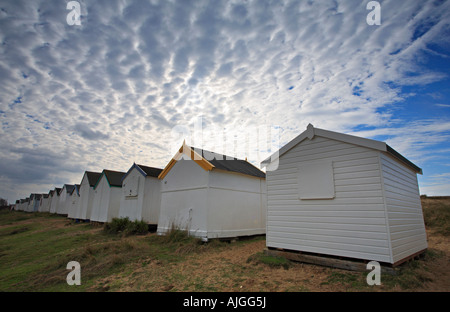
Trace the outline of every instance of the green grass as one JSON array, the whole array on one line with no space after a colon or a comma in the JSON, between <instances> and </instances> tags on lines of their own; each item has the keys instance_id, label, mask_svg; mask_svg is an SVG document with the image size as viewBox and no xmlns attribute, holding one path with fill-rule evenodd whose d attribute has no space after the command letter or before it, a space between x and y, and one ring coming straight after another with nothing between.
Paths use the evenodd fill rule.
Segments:
<instances>
[{"instance_id":1,"label":"green grass","mask_svg":"<svg viewBox=\"0 0 450 312\"><path fill-rule=\"evenodd\" d=\"M125 236L132 235L143 235L148 233L148 224L143 221L132 221L127 217L123 218L113 218L111 222L105 224L103 229L105 233L112 234L120 234Z\"/></svg>"},{"instance_id":2,"label":"green grass","mask_svg":"<svg viewBox=\"0 0 450 312\"><path fill-rule=\"evenodd\" d=\"M441 235L448 236L450 235L450 200L441 200L430 198L425 198L427 199L422 199L422 203L424 216L425 225L427 229L430 229Z\"/></svg>"},{"instance_id":3,"label":"green grass","mask_svg":"<svg viewBox=\"0 0 450 312\"><path fill-rule=\"evenodd\" d=\"M430 262L442 256L442 253L432 250L428 250L420 259L406 262L397 268L396 274L388 274L382 273L380 279L381 283L385 289L393 289L400 286L400 289L409 291L421 287L426 282L433 281L427 274L428 269L427 266ZM366 279L369 271L365 272L354 272L339 270L331 270L328 280L322 283L323 285L338 284L344 285L347 290L356 291L369 291L380 286L369 286Z\"/></svg>"},{"instance_id":4,"label":"green grass","mask_svg":"<svg viewBox=\"0 0 450 312\"><path fill-rule=\"evenodd\" d=\"M0 247L0 291L84 291L92 288L103 291L102 287L96 289L99 280L117 273L126 274L126 268L131 264L142 261L143 265L155 261L163 265L175 264L185 260L188 255L203 252L212 248L220 248L226 244L216 241L205 245L200 239L189 236L184 231L174 230L164 236L150 235L146 224L144 229L141 223L127 220L114 220L113 229L103 230L88 223L75 223L62 216L36 213L12 212L5 210L0 212ZM69 261L78 261L81 266L81 286L69 286L66 282L67 273L71 272L65 268ZM195 287L200 290L212 290L205 286L199 280ZM109 290L120 286L120 282L108 286ZM138 236L130 235L143 233L149 234Z\"/></svg>"},{"instance_id":5,"label":"green grass","mask_svg":"<svg viewBox=\"0 0 450 312\"><path fill-rule=\"evenodd\" d=\"M328 277L327 281L322 283L322 285L337 284L341 284L349 289L356 290L364 290L369 287L366 281L367 273L365 272L352 272L333 270ZM383 274L382 277L383 279Z\"/></svg>"},{"instance_id":6,"label":"green grass","mask_svg":"<svg viewBox=\"0 0 450 312\"><path fill-rule=\"evenodd\" d=\"M280 269L298 270L297 266L285 258L269 256L259 252L249 257L246 263L233 263L228 260L223 261L218 281L212 280L206 275L198 276L187 273L183 268L190 265L195 267L205 265L211 266L211 262L202 262L202 253L225 250L230 246L242 246L265 238L257 237L235 241L231 244L217 240L211 240L206 244L199 239L188 235L186 231L174 229L162 236L148 233L148 229L141 224L124 220L119 220L107 230L85 223L75 223L62 216L46 213L29 213L4 210L0 210L0 291L98 291L117 290L130 285L130 280L135 284L133 289L148 290L179 291L193 290L200 291L217 291L223 289L234 289L239 290L242 284L251 279L259 279L261 265L274 270L274 275ZM443 251L429 249L422 258L404 264L396 276L381 274L382 290L414 290L429 282L434 260L442 261ZM381 289L376 286L367 286L366 279L368 271L359 273L333 269L328 269L328 277L323 284L334 286L338 289L350 291L371 291ZM449 206L447 201L435 201L426 198L423 202L425 221L428 230L439 235L448 235ZM81 286L68 286L65 278L69 272L66 268L68 261L78 261L81 266ZM257 285L261 290L278 289L278 281L266 280ZM290 291L308 291L307 287L293 283L285 290ZM149 277L149 272L155 275Z\"/></svg>"},{"instance_id":7,"label":"green grass","mask_svg":"<svg viewBox=\"0 0 450 312\"><path fill-rule=\"evenodd\" d=\"M147 244L105 235L98 231L91 233L93 227L89 224L72 224L64 217L55 216L50 217L44 214L28 214L21 212L10 213L2 211L0 215L0 224L12 226L5 226L0 229L0 291L78 291L83 290L92 285L99 278L115 272L125 264L141 257L142 252L147 250ZM81 265L82 286L69 286L66 282L66 276L70 271L65 268L69 261L78 261Z\"/></svg>"},{"instance_id":8,"label":"green grass","mask_svg":"<svg viewBox=\"0 0 450 312\"><path fill-rule=\"evenodd\" d=\"M267 255L262 252L260 252L251 256L247 259L247 263L259 263L267 265L272 268L278 268L282 267L287 270L288 269L289 269L292 263L287 259L283 257L279 257L275 256Z\"/></svg>"},{"instance_id":9,"label":"green grass","mask_svg":"<svg viewBox=\"0 0 450 312\"><path fill-rule=\"evenodd\" d=\"M55 264L64 256L66 252L75 246L85 243L91 239L91 234L83 234L75 233L83 229L79 227L46 228L46 217L35 214L24 214L20 217L19 213L7 214L1 211L0 215L3 225L7 225L12 224L8 221L27 222L25 224L6 226L0 229L0 244L1 248L0 267L0 290L16 291L21 291L34 290L33 283L35 276L47 273L53 269Z\"/></svg>"}]
</instances>

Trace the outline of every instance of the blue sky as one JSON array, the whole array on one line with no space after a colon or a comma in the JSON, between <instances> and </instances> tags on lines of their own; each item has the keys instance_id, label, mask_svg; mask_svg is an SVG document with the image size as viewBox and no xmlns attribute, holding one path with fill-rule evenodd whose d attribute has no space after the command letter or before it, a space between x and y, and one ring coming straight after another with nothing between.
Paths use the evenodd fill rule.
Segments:
<instances>
[{"instance_id":1,"label":"blue sky","mask_svg":"<svg viewBox=\"0 0 450 312\"><path fill-rule=\"evenodd\" d=\"M26 197L32 192L44 192L67 183L79 183L85 170L98 171L105 169L125 171L135 162L149 166L164 167L183 140L219 153L231 154L223 144L218 144L218 133L244 133L254 139L257 127L280 130L279 146L285 144L303 131L310 122L316 127L384 141L424 170L419 180L421 194L450 196L450 1L381 0L381 25L367 25L367 1L353 0L332 1L244 0L80 1L81 25L68 25L66 18L71 11L66 9L67 1L0 1L0 196L11 201ZM248 153L249 160L257 165L271 153L261 147L259 154ZM204 129L202 138L195 137L199 120Z\"/></svg>"}]
</instances>

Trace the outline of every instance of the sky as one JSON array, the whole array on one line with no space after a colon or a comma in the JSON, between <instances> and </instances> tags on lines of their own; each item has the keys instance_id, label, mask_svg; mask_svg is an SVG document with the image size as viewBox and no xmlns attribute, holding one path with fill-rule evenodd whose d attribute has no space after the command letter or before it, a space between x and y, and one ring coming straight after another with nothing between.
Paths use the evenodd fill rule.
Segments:
<instances>
[{"instance_id":1,"label":"sky","mask_svg":"<svg viewBox=\"0 0 450 312\"><path fill-rule=\"evenodd\" d=\"M163 0L159 1L79 0L79 9L64 0L0 0L0 196L11 202L67 184L81 183L84 171L118 170L126 172L133 163L163 168L183 142L219 153L244 158L260 167L260 162L305 130L310 123L319 128L383 141L424 170L418 177L421 194L450 196L450 1L398 0L379 1L379 10L360 0L309 1L267 0Z\"/></svg>"}]
</instances>

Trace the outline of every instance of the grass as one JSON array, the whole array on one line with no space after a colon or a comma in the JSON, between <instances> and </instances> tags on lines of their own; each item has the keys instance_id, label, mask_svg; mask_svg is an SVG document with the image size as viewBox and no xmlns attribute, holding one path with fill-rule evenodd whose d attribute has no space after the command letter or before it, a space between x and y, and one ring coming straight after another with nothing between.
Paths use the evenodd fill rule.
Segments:
<instances>
[{"instance_id":1,"label":"grass","mask_svg":"<svg viewBox=\"0 0 450 312\"><path fill-rule=\"evenodd\" d=\"M150 245L148 241L106 234L98 228L93 227L89 224L72 224L64 217L55 217L49 218L45 215L18 212L0 211L1 224L6 225L0 228L0 291L62 291L85 290L94 285L96 280L119 271L127 264L152 255L156 257L166 258L163 251L160 256L157 249ZM66 277L69 272L66 268L68 261L78 261L81 265L82 285L76 287L67 285Z\"/></svg>"},{"instance_id":2,"label":"grass","mask_svg":"<svg viewBox=\"0 0 450 312\"><path fill-rule=\"evenodd\" d=\"M430 197L426 198L422 198L422 203L425 223L426 229L432 230L441 235L446 236L450 236L450 199L437 199Z\"/></svg>"},{"instance_id":3,"label":"grass","mask_svg":"<svg viewBox=\"0 0 450 312\"><path fill-rule=\"evenodd\" d=\"M343 291L416 290L433 281L433 272L440 263L445 263L446 254L436 249L430 249L419 259L404 264L396 276L382 274L381 280L382 286L368 286L366 282L367 272L360 273L327 268L311 269L315 266L297 264L281 257L268 256L258 250L250 251L238 261L230 257L220 258L233 249L236 256L246 251L247 244L263 245L264 237L255 237L231 243L213 240L206 243L182 230L174 228L163 236L148 232L148 228L139 223L124 219L115 220L102 228L86 223L75 223L62 216L45 213L30 213L0 210L0 291L111 291L128 289L142 291L242 291L250 288L259 291L307 291L325 288ZM422 200L427 231L446 239L449 233L449 201L426 198ZM81 286L69 286L66 282L67 271L66 266L69 261L78 261L81 266ZM310 275L303 274L304 270L312 270Z\"/></svg>"},{"instance_id":4,"label":"grass","mask_svg":"<svg viewBox=\"0 0 450 312\"><path fill-rule=\"evenodd\" d=\"M18 220L26 224L11 226L3 226L0 230L0 243L2 256L0 258L0 290L14 290L21 291L34 290L36 286L35 283L36 278L53 271L58 266L58 262L64 257L67 250L76 245L84 244L92 238L91 233L83 233L83 227L49 227L48 217L44 216L40 216L36 214L25 214L26 220L23 213L15 212L6 214L3 210L0 214L2 220L2 224L12 224L4 221L8 220L14 222ZM52 218L52 220L64 224L64 217Z\"/></svg>"},{"instance_id":5,"label":"grass","mask_svg":"<svg viewBox=\"0 0 450 312\"><path fill-rule=\"evenodd\" d=\"M117 219L101 228L85 223L73 223L64 217L44 214L29 214L22 212L11 212L3 209L0 213L0 269L0 291L75 291L97 290L101 291L120 288L121 282L109 283L107 287L99 282L110 276L116 274L125 274L131 265L140 263L144 266L156 264L163 267L182 262L190 255L197 254L216 248L220 248L226 244L216 241L205 245L199 238L188 236L186 232L178 230L171 231L164 236L160 236L148 233L148 226L140 222L132 222L127 219ZM70 271L65 268L69 261L78 261L81 266L81 286L69 286L66 282L66 276ZM211 290L198 279L195 287L200 290ZM132 274L131 270L128 275Z\"/></svg>"},{"instance_id":6,"label":"grass","mask_svg":"<svg viewBox=\"0 0 450 312\"><path fill-rule=\"evenodd\" d=\"M174 255L178 258L188 254L199 253L215 248L219 248L224 247L226 243L221 242L218 240L213 240L206 244L199 238L188 235L187 231L179 229L173 228L161 236L157 235L149 237L149 243L154 245L159 246L160 250L165 252L170 255L169 257Z\"/></svg>"},{"instance_id":7,"label":"grass","mask_svg":"<svg viewBox=\"0 0 450 312\"><path fill-rule=\"evenodd\" d=\"M384 289L398 289L410 291L419 288L426 282L432 281L432 279L428 273L428 265L433 261L443 256L442 253L433 250L429 250L417 260L410 261L400 266L397 271L397 274L386 274L382 273L380 279ZM339 270L332 270L326 281L321 284L326 285L335 285L339 284L348 290L353 291L368 291L372 289L377 289L378 286L369 286L366 281L367 275L368 272L354 272Z\"/></svg>"},{"instance_id":8,"label":"grass","mask_svg":"<svg viewBox=\"0 0 450 312\"><path fill-rule=\"evenodd\" d=\"M105 233L112 234L121 234L126 236L131 235L145 235L148 231L148 224L142 220L140 221L136 220L132 221L127 217L123 218L113 218L111 222L105 224L103 229Z\"/></svg>"},{"instance_id":9,"label":"grass","mask_svg":"<svg viewBox=\"0 0 450 312\"><path fill-rule=\"evenodd\" d=\"M257 263L266 265L272 268L278 268L282 267L287 270L293 264L289 260L283 257L279 257L275 256L267 255L261 252L259 252L247 258L247 263Z\"/></svg>"}]
</instances>

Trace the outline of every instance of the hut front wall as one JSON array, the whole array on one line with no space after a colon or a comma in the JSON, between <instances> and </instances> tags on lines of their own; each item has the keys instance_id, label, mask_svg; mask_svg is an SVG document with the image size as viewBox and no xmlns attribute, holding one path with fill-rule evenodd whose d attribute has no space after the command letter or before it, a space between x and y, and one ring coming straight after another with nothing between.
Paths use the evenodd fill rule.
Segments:
<instances>
[{"instance_id":1,"label":"hut front wall","mask_svg":"<svg viewBox=\"0 0 450 312\"><path fill-rule=\"evenodd\" d=\"M50 213L57 213L59 201L59 197L60 196L56 195L56 189L53 196L52 196L50 209Z\"/></svg>"},{"instance_id":2,"label":"hut front wall","mask_svg":"<svg viewBox=\"0 0 450 312\"><path fill-rule=\"evenodd\" d=\"M143 213L144 198L145 188L145 177L134 167L123 181L122 186L122 192L120 202L119 217L123 218L128 217L132 221L138 220L139 221L143 219L142 213Z\"/></svg>"},{"instance_id":3,"label":"hut front wall","mask_svg":"<svg viewBox=\"0 0 450 312\"><path fill-rule=\"evenodd\" d=\"M89 220L91 217L93 202L95 193L94 189L90 185L86 174L85 174L82 180L80 187L80 196L79 200L77 218L83 220Z\"/></svg>"},{"instance_id":4,"label":"hut front wall","mask_svg":"<svg viewBox=\"0 0 450 312\"><path fill-rule=\"evenodd\" d=\"M152 177L146 177L145 180L144 203L142 215L143 220L150 224L157 225L159 219L161 204L161 182L158 178Z\"/></svg>"},{"instance_id":5,"label":"hut front wall","mask_svg":"<svg viewBox=\"0 0 450 312\"><path fill-rule=\"evenodd\" d=\"M199 237L206 237L207 229L207 205L208 183L209 173L202 168L192 160L178 160L161 182L161 205L157 230L158 234L163 234L169 231L173 228L187 230L192 235Z\"/></svg>"},{"instance_id":6,"label":"hut front wall","mask_svg":"<svg viewBox=\"0 0 450 312\"><path fill-rule=\"evenodd\" d=\"M384 200L382 190L379 152L363 147L317 136L311 140L306 139L281 156L277 170L267 172L267 195L268 201L267 224L267 246L270 247L386 262L391 262L391 258ZM321 172L317 176L314 172ZM308 183L315 186L313 189Z\"/></svg>"}]
</instances>

